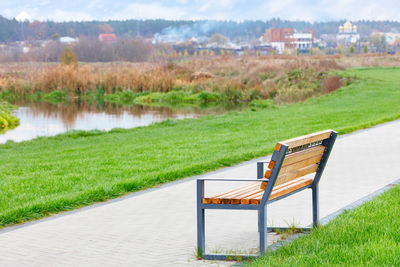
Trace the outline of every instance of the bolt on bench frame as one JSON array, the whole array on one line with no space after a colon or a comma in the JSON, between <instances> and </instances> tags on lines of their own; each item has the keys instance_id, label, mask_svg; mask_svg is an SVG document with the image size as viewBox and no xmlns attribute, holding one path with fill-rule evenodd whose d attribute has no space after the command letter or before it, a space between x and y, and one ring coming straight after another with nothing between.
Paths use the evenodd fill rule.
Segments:
<instances>
[{"instance_id":1,"label":"bolt on bench frame","mask_svg":"<svg viewBox=\"0 0 400 267\"><path fill-rule=\"evenodd\" d=\"M337 132L331 130L320 132L321 133L330 132L329 138L325 139L321 143L325 148L320 161L313 180L311 184L270 200L270 196L282 166L284 160L289 148L296 147L291 145L285 144L284 142L278 143L270 160L275 162L274 166L271 171L268 179L263 179L264 167L265 162L257 162L257 179L213 179L201 178L197 179L197 239L199 256L204 259L211 260L225 260L228 258L248 258L258 256L256 255L234 255L212 254L205 254L205 209L225 209L248 210L258 210L258 222L260 254L265 254L267 250L267 235L268 231L275 231L278 229L288 229L283 227L267 227L267 205L279 200L287 197L308 188L312 189L312 199L313 227L317 227L319 218L319 194L318 185L337 136ZM265 190L259 204L207 204L203 203L205 181L217 181L221 182L228 181L240 181L267 182ZM299 228L308 232L311 228ZM309 145L314 142L308 142Z\"/></svg>"}]
</instances>

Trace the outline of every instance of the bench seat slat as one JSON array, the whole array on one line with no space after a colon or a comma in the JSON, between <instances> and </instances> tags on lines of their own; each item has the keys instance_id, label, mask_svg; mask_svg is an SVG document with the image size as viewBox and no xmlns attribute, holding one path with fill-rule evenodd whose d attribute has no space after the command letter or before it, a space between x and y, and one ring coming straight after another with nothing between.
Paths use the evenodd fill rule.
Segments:
<instances>
[{"instance_id":1,"label":"bench seat slat","mask_svg":"<svg viewBox=\"0 0 400 267\"><path fill-rule=\"evenodd\" d=\"M222 194L207 198L203 198L203 203L207 204L211 203L216 204L259 204L262 197L265 191L258 186L254 187L254 186L243 190L243 187L237 188L237 190L231 190L229 194ZM272 192L270 198L270 200L284 195L299 189L303 187L307 186L312 183L313 179L297 178L299 179L292 180L286 183L276 186Z\"/></svg>"},{"instance_id":2,"label":"bench seat slat","mask_svg":"<svg viewBox=\"0 0 400 267\"><path fill-rule=\"evenodd\" d=\"M249 193L259 190L260 190L259 183L254 186L245 190L244 190L234 193L227 195L222 196L224 197L220 197L222 203L224 204L228 204L232 201L230 200L233 199L239 198L243 195L247 195Z\"/></svg>"},{"instance_id":3,"label":"bench seat slat","mask_svg":"<svg viewBox=\"0 0 400 267\"><path fill-rule=\"evenodd\" d=\"M277 190L274 189L271 193L269 200L273 200L274 199L285 195L309 185L313 182L313 178L306 179L302 178L297 178L299 179L293 180L291 180L296 182L289 184L291 185L284 186L280 188ZM261 199L263 195L260 195L251 199L250 200L250 204L256 205L260 204ZM281 184L284 185L286 184Z\"/></svg>"},{"instance_id":4,"label":"bench seat slat","mask_svg":"<svg viewBox=\"0 0 400 267\"><path fill-rule=\"evenodd\" d=\"M202 203L207 204L213 203L212 202L212 200L215 199L219 199L223 197L226 197L227 195L234 194L250 189L255 188L259 188L259 182L255 182L257 183L253 183L237 188L233 189L229 191L216 195L217 196L203 198ZM220 202L220 200L214 202L219 202L213 204L219 204Z\"/></svg>"}]
</instances>

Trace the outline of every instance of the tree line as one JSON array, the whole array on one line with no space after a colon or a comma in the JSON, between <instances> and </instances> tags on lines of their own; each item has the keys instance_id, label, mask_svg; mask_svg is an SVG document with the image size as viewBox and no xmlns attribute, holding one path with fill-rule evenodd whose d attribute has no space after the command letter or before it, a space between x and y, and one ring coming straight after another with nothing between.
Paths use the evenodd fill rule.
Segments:
<instances>
[{"instance_id":1,"label":"tree line","mask_svg":"<svg viewBox=\"0 0 400 267\"><path fill-rule=\"evenodd\" d=\"M24 22L20 22L15 19L10 19L0 16L0 42L4 43L27 40L48 40L55 36L67 36L76 37L85 36L89 38L97 37L100 34L111 29L118 37L128 38L139 37L151 38L156 34L161 34L169 29L175 29L178 31L182 28L188 29L192 28L195 32L199 27L194 27L197 25L207 25L201 34L209 37L216 33L220 33L232 40L243 38L247 40L260 37L265 31L265 29L275 27L277 28L286 27L294 28L299 31L312 31L318 36L323 33L330 34L335 34L338 30L338 26L344 23L344 21L317 22L313 23L304 21L297 21L283 20L276 18L264 21L259 20L238 22L236 21L224 21L206 20L198 21L176 20L153 19L145 20L120 20L98 21L66 22L42 21ZM395 31L400 31L400 22L396 21L380 21L362 20L354 22L358 27L358 32L365 37L370 36L373 31L380 31L384 32ZM110 27L103 27L107 25Z\"/></svg>"}]
</instances>

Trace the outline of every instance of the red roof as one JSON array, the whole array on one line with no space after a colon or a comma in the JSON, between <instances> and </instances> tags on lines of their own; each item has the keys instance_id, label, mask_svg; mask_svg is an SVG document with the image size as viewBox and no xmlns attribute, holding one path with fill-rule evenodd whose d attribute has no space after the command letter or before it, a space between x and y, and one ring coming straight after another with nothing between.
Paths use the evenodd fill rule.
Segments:
<instances>
[{"instance_id":1,"label":"red roof","mask_svg":"<svg viewBox=\"0 0 400 267\"><path fill-rule=\"evenodd\" d=\"M100 34L99 36L99 40L101 41L108 42L112 42L117 40L117 36L113 33L109 34Z\"/></svg>"}]
</instances>

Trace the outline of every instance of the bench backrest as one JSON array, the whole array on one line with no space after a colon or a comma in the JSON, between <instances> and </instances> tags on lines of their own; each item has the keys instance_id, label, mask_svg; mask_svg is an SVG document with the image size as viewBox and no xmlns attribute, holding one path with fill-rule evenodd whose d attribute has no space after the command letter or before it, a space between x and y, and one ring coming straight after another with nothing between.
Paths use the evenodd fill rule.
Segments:
<instances>
[{"instance_id":1,"label":"bench backrest","mask_svg":"<svg viewBox=\"0 0 400 267\"><path fill-rule=\"evenodd\" d=\"M269 179L269 183L262 183L261 187L269 194L273 187L290 181L312 173L316 173L313 183L318 183L329 156L337 135L337 131L329 130L319 132L291 139L280 142L276 144L274 152L268 166L268 169L265 173L265 178Z\"/></svg>"}]
</instances>

